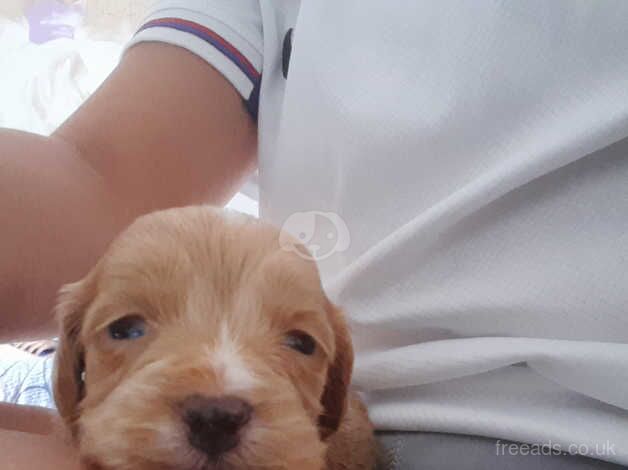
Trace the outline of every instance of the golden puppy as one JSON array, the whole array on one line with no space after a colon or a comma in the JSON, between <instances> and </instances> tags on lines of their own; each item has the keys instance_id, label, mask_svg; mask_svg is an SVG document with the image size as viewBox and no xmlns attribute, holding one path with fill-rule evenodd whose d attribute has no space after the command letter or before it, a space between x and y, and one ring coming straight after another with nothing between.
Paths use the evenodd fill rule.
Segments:
<instances>
[{"instance_id":1,"label":"golden puppy","mask_svg":"<svg viewBox=\"0 0 628 470\"><path fill-rule=\"evenodd\" d=\"M55 372L55 397L59 411L70 430L88 469L143 470L285 469L297 470L372 469L375 461L372 428L363 405L348 391L354 354L343 316L324 295L315 263L279 247L279 232L269 225L245 216L227 216L223 211L203 206L157 212L139 219L119 237L85 279L63 288L58 308L62 331Z\"/></svg>"}]
</instances>

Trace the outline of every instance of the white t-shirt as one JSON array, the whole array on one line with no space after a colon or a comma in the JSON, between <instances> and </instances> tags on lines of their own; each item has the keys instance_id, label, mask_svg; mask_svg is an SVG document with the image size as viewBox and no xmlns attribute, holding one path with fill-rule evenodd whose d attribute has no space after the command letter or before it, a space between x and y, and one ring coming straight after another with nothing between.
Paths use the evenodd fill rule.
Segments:
<instances>
[{"instance_id":1,"label":"white t-shirt","mask_svg":"<svg viewBox=\"0 0 628 470\"><path fill-rule=\"evenodd\" d=\"M207 60L233 83L254 116L258 108L260 205L262 216L297 233L316 252L327 291L349 314L357 353L354 382L366 395L373 421L381 429L422 430L471 434L541 444L628 465L628 3L624 0L431 1L245 0L182 0L159 2L132 44L153 39L179 45ZM286 33L293 28L290 56Z\"/></svg>"}]
</instances>

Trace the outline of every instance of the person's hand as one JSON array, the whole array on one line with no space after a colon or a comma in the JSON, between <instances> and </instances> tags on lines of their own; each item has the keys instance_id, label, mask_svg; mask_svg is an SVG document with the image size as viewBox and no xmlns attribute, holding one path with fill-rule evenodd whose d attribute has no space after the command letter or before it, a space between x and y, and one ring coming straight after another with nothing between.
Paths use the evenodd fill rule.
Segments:
<instances>
[{"instance_id":1,"label":"person's hand","mask_svg":"<svg viewBox=\"0 0 628 470\"><path fill-rule=\"evenodd\" d=\"M29 470L33 469L42 470L78 470L82 468L75 450L61 435L55 433L44 435L16 432L0 429L0 467L4 470Z\"/></svg>"},{"instance_id":2,"label":"person's hand","mask_svg":"<svg viewBox=\"0 0 628 470\"><path fill-rule=\"evenodd\" d=\"M42 408L0 403L0 467L4 470L25 470L36 469L41 470L54 469L73 470L81 468L76 450L72 444L60 418L55 412Z\"/></svg>"}]
</instances>

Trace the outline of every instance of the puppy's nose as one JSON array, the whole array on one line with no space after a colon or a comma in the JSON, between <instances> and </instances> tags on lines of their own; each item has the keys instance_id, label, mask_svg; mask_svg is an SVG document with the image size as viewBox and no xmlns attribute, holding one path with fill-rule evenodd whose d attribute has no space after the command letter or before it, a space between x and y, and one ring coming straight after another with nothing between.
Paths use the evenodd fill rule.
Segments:
<instances>
[{"instance_id":1,"label":"puppy's nose","mask_svg":"<svg viewBox=\"0 0 628 470\"><path fill-rule=\"evenodd\" d=\"M188 440L192 446L204 452L210 457L215 458L232 449L239 443L239 430L250 421L252 410L251 405L239 398L233 396L213 397L206 397L199 395L193 395L186 398L182 403L183 419L188 428Z\"/></svg>"}]
</instances>

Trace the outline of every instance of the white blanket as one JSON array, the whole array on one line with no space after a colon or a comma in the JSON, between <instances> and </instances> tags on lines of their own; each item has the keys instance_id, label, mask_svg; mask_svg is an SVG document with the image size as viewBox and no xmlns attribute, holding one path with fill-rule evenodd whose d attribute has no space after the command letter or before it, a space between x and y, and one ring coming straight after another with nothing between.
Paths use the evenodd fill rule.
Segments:
<instances>
[{"instance_id":1,"label":"white blanket","mask_svg":"<svg viewBox=\"0 0 628 470\"><path fill-rule=\"evenodd\" d=\"M27 405L39 406L54 408L51 380L51 374L54 355L39 357L27 353L8 345L0 345L0 402L6 402Z\"/></svg>"}]
</instances>

